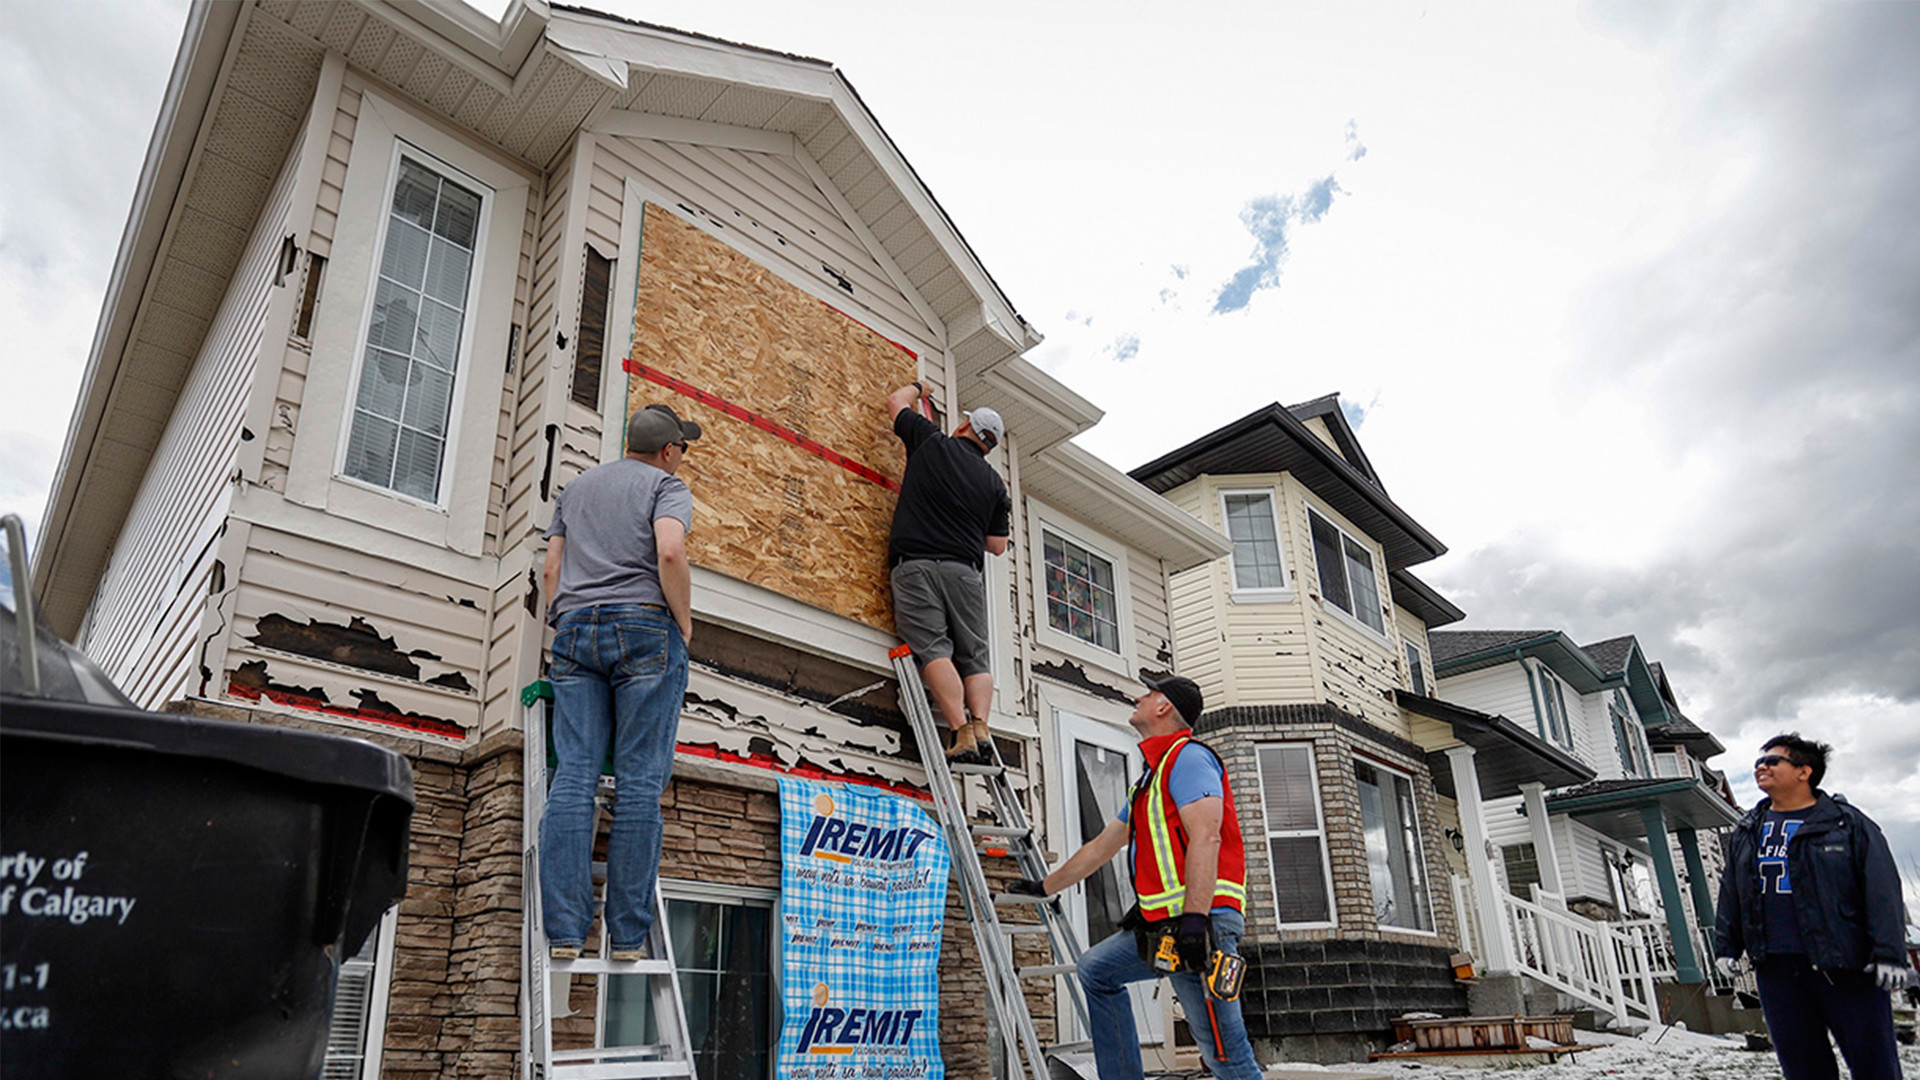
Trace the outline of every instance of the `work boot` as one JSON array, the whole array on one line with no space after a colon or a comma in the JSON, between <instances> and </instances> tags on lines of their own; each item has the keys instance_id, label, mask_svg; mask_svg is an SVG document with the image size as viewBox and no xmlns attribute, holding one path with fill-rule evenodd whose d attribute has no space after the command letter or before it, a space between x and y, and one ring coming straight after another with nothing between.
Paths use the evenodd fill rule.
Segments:
<instances>
[{"instance_id":1,"label":"work boot","mask_svg":"<svg viewBox=\"0 0 1920 1080\"><path fill-rule=\"evenodd\" d=\"M953 744L946 752L945 756L949 765L980 764L983 760L975 732L976 724L969 723L953 730Z\"/></svg>"},{"instance_id":2,"label":"work boot","mask_svg":"<svg viewBox=\"0 0 1920 1080\"><path fill-rule=\"evenodd\" d=\"M979 763L987 765L996 764L997 756L988 722L978 718L969 720L967 727L974 740L976 756Z\"/></svg>"}]
</instances>

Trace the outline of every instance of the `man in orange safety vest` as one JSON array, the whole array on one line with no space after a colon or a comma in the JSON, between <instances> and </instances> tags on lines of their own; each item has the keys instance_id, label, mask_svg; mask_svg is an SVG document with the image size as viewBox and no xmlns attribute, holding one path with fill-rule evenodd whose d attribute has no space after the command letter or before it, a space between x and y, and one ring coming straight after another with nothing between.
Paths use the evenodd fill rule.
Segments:
<instances>
[{"instance_id":1,"label":"man in orange safety vest","mask_svg":"<svg viewBox=\"0 0 1920 1080\"><path fill-rule=\"evenodd\" d=\"M1073 886L1126 850L1137 903L1117 933L1086 951L1078 974L1086 994L1093 1047L1100 1080L1141 1080L1144 1074L1127 984L1169 975L1212 1073L1226 1080L1256 1080L1260 1076L1237 1001L1238 942L1245 930L1245 854L1228 778L1219 756L1193 737L1192 726L1204 708L1202 693L1193 680L1178 676L1147 682L1129 721L1141 737L1146 769L1114 820L1046 877L1015 883L1013 891L1045 896Z\"/></svg>"}]
</instances>

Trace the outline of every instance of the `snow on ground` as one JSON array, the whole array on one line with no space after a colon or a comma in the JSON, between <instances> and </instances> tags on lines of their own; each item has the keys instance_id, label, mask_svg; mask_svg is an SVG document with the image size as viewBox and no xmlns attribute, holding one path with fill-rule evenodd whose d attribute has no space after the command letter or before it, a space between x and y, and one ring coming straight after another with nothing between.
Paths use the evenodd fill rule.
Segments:
<instances>
[{"instance_id":1,"label":"snow on ground","mask_svg":"<svg viewBox=\"0 0 1920 1080\"><path fill-rule=\"evenodd\" d=\"M1745 1051L1743 1038L1704 1035L1677 1028L1655 1027L1636 1038L1576 1031L1580 1044L1596 1046L1549 1065L1529 1066L1513 1077L1528 1080L1594 1080L1604 1077L1619 1080L1666 1080L1778 1080L1781 1074L1773 1053ZM1320 1067L1297 1065L1274 1066L1270 1071L1291 1070L1323 1072L1328 1080L1359 1080L1363 1077L1433 1080L1479 1080L1503 1074L1501 1070L1479 1067L1375 1063ZM1920 1046L1901 1046L1902 1069L1908 1080L1920 1080ZM1848 1075L1842 1062L1841 1077Z\"/></svg>"}]
</instances>

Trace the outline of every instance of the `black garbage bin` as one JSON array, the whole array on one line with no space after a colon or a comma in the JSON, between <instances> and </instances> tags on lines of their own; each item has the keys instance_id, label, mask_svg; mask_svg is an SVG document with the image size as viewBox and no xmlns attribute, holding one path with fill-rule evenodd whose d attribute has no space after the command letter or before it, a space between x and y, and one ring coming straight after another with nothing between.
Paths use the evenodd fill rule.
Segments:
<instances>
[{"instance_id":1,"label":"black garbage bin","mask_svg":"<svg viewBox=\"0 0 1920 1080\"><path fill-rule=\"evenodd\" d=\"M411 772L401 756L361 740L77 702L0 695L0 1078L314 1078L321 1068L337 970L404 892L413 797Z\"/></svg>"}]
</instances>

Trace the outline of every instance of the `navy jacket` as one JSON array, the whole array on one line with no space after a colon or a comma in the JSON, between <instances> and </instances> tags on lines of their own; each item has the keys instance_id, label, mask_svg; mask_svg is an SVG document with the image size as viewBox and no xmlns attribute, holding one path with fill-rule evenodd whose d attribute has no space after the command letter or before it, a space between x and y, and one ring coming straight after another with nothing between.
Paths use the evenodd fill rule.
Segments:
<instances>
[{"instance_id":1,"label":"navy jacket","mask_svg":"<svg viewBox=\"0 0 1920 1080\"><path fill-rule=\"evenodd\" d=\"M1787 870L1793 885L1792 900L1809 963L1818 968L1862 969L1875 962L1905 966L1903 889L1888 843L1876 824L1842 797L1816 792L1816 804L1806 810L1802 825L1787 843ZM1730 835L1717 909L1714 952L1720 957L1737 957L1744 951L1757 962L1768 955L1757 862L1762 826L1770 801L1764 798L1741 819Z\"/></svg>"}]
</instances>

